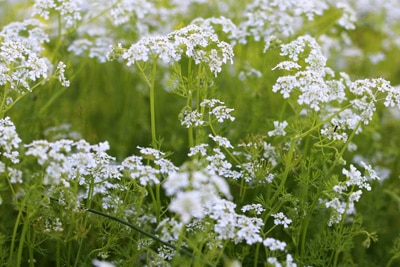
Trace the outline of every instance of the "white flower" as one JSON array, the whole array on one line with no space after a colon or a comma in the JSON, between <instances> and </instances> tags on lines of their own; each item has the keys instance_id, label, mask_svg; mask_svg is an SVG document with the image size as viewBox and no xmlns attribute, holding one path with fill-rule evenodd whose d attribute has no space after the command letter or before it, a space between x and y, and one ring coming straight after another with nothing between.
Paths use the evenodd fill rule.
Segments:
<instances>
[{"instance_id":1,"label":"white flower","mask_svg":"<svg viewBox=\"0 0 400 267\"><path fill-rule=\"evenodd\" d=\"M284 267L297 267L297 264L293 262L293 258L291 254L287 254L286 259L286 266Z\"/></svg>"},{"instance_id":2,"label":"white flower","mask_svg":"<svg viewBox=\"0 0 400 267\"><path fill-rule=\"evenodd\" d=\"M356 185L360 188L364 188L368 190L369 191L371 190L371 186L370 185L367 181L367 178L364 176L362 176L360 171L356 169L354 165L351 164L350 166L350 170L342 169L342 173L349 179L346 182L347 186Z\"/></svg>"},{"instance_id":3,"label":"white flower","mask_svg":"<svg viewBox=\"0 0 400 267\"><path fill-rule=\"evenodd\" d=\"M214 140L214 141L218 143L218 145L226 148L233 148L233 147L228 139L224 137L218 136L214 136L211 134L209 134L209 137Z\"/></svg>"},{"instance_id":4,"label":"white flower","mask_svg":"<svg viewBox=\"0 0 400 267\"><path fill-rule=\"evenodd\" d=\"M292 220L287 218L282 212L278 212L280 213L273 214L270 216L274 217L274 224L277 225L282 225L285 227L283 228L288 228L288 227L292 222Z\"/></svg>"},{"instance_id":5,"label":"white flower","mask_svg":"<svg viewBox=\"0 0 400 267\"><path fill-rule=\"evenodd\" d=\"M295 62L291 61L285 61L281 62L273 68L271 69L273 70L278 69L276 68L285 70L300 69L301 67L301 66Z\"/></svg>"},{"instance_id":6,"label":"white flower","mask_svg":"<svg viewBox=\"0 0 400 267\"><path fill-rule=\"evenodd\" d=\"M201 107L209 107L209 115L213 115L217 118L218 122L222 122L227 119L234 121L235 119L230 113L234 110L229 108L228 108L223 104L225 103L217 99L210 99L212 100L204 99L200 104Z\"/></svg>"},{"instance_id":7,"label":"white flower","mask_svg":"<svg viewBox=\"0 0 400 267\"><path fill-rule=\"evenodd\" d=\"M251 205L247 205L243 206L241 210L244 212L248 211L253 210L259 215L266 210L262 207L262 205L260 204L249 204Z\"/></svg>"},{"instance_id":8,"label":"white flower","mask_svg":"<svg viewBox=\"0 0 400 267\"><path fill-rule=\"evenodd\" d=\"M61 61L60 61L57 66L58 76L58 78L60 82L63 87L69 87L70 85L70 81L66 79L65 75L65 71L66 65Z\"/></svg>"},{"instance_id":9,"label":"white flower","mask_svg":"<svg viewBox=\"0 0 400 267\"><path fill-rule=\"evenodd\" d=\"M7 117L3 119L0 119L0 149L1 147L0 153L5 157L12 161L11 162L15 164L19 162L19 154L18 149L21 142L21 140L17 134L15 126L9 117Z\"/></svg>"},{"instance_id":10,"label":"white flower","mask_svg":"<svg viewBox=\"0 0 400 267\"><path fill-rule=\"evenodd\" d=\"M187 128L191 128L189 127L196 126L194 127L200 126L204 124L204 122L202 119L202 114L199 112L195 110L193 111L189 111L185 109L182 114L182 118L180 119L181 123L181 125L185 126Z\"/></svg>"},{"instance_id":11,"label":"white flower","mask_svg":"<svg viewBox=\"0 0 400 267\"><path fill-rule=\"evenodd\" d=\"M115 265L113 263L105 261L101 261L96 259L94 259L93 258L92 263L95 267L115 267Z\"/></svg>"},{"instance_id":12,"label":"white flower","mask_svg":"<svg viewBox=\"0 0 400 267\"><path fill-rule=\"evenodd\" d=\"M65 0L61 1L47 0L36 0L33 7L33 11L32 16L37 15L41 16L44 20L49 20L49 16L51 12L57 12L60 16L61 20L65 23L65 27L68 28L74 27L81 18L80 9L78 0Z\"/></svg>"},{"instance_id":13,"label":"white flower","mask_svg":"<svg viewBox=\"0 0 400 267\"><path fill-rule=\"evenodd\" d=\"M263 242L264 246L268 247L271 251L279 250L284 251L286 247L286 243L273 238L266 238Z\"/></svg>"},{"instance_id":14,"label":"white flower","mask_svg":"<svg viewBox=\"0 0 400 267\"><path fill-rule=\"evenodd\" d=\"M189 173L183 172L175 172L171 174L170 174L167 179L163 184L163 186L165 190L167 195L175 195L179 193L181 191L189 187L190 183L189 177Z\"/></svg>"},{"instance_id":15,"label":"white flower","mask_svg":"<svg viewBox=\"0 0 400 267\"><path fill-rule=\"evenodd\" d=\"M200 219L205 216L204 209L202 204L204 201L202 192L198 191L189 191L185 192L179 192L175 198L172 201L169 206L169 211L177 213L180 217L180 221L185 224L189 223L192 218L196 218Z\"/></svg>"},{"instance_id":16,"label":"white flower","mask_svg":"<svg viewBox=\"0 0 400 267\"><path fill-rule=\"evenodd\" d=\"M273 131L269 131L268 134L270 136L285 136L286 134L285 130L284 129L288 126L288 122L286 121L281 122L277 121L274 121L274 125L275 129Z\"/></svg>"},{"instance_id":17,"label":"white flower","mask_svg":"<svg viewBox=\"0 0 400 267\"><path fill-rule=\"evenodd\" d=\"M166 64L173 63L176 61L180 60L181 56L175 45L171 42L170 42L168 38L164 36L149 36L143 38L136 43L131 46L124 54L123 52L122 58L127 60L127 65L129 66L133 64L137 61L142 61L146 62L150 59L154 59L159 58Z\"/></svg>"},{"instance_id":18,"label":"white flower","mask_svg":"<svg viewBox=\"0 0 400 267\"><path fill-rule=\"evenodd\" d=\"M371 180L380 180L380 178L372 167L371 165L368 165L362 161L360 162L361 164L365 169Z\"/></svg>"},{"instance_id":19,"label":"white flower","mask_svg":"<svg viewBox=\"0 0 400 267\"><path fill-rule=\"evenodd\" d=\"M277 258L273 257L268 257L267 261L269 264L274 266L275 267L282 267L282 266L279 262Z\"/></svg>"},{"instance_id":20,"label":"white flower","mask_svg":"<svg viewBox=\"0 0 400 267\"><path fill-rule=\"evenodd\" d=\"M351 193L349 197L349 201L352 202L358 202L362 194L362 191L361 190L357 190L357 191Z\"/></svg>"},{"instance_id":21,"label":"white flower","mask_svg":"<svg viewBox=\"0 0 400 267\"><path fill-rule=\"evenodd\" d=\"M206 147L209 145L207 144L201 144L190 148L190 152L188 154L189 157L191 157L197 154L199 154L203 156L205 156L207 154Z\"/></svg>"}]
</instances>

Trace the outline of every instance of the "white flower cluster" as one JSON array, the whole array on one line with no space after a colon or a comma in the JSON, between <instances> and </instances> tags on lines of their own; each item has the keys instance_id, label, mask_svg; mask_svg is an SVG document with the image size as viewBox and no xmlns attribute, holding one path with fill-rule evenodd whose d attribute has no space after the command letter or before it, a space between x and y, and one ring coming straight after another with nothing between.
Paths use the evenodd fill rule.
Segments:
<instances>
[{"instance_id":1,"label":"white flower cluster","mask_svg":"<svg viewBox=\"0 0 400 267\"><path fill-rule=\"evenodd\" d=\"M290 267L297 267L297 264L294 262L293 257L291 254L287 254L286 257L286 261L284 265L281 264L277 258L273 257L269 257L267 260L267 262L271 265L269 266L278 267L283 267L281 266Z\"/></svg>"},{"instance_id":2,"label":"white flower cluster","mask_svg":"<svg viewBox=\"0 0 400 267\"><path fill-rule=\"evenodd\" d=\"M273 214L270 216L274 217L274 224L277 225L282 225L285 227L283 228L288 228L288 227L292 222L292 220L287 218L282 212L278 212L280 213Z\"/></svg>"},{"instance_id":3,"label":"white flower cluster","mask_svg":"<svg viewBox=\"0 0 400 267\"><path fill-rule=\"evenodd\" d=\"M267 40L270 36L277 35L285 37L293 35L296 31L302 27L305 20L313 20L316 15L318 16L323 14L325 10L331 8L332 2L326 0L322 1L316 0L303 0L299 1L287 0L276 0L272 1L266 0L255 0L246 6L244 13L246 19L239 26L237 31L242 33L239 40L242 43L246 43L246 36L252 36L257 41L262 39ZM337 22L337 24L346 28L350 28L354 27L355 16L350 6L344 4L340 5L343 2L336 2L336 8L339 8L343 10L343 15Z\"/></svg>"},{"instance_id":4,"label":"white flower cluster","mask_svg":"<svg viewBox=\"0 0 400 267\"><path fill-rule=\"evenodd\" d=\"M19 155L19 147L21 140L17 134L15 126L12 122L9 117L4 118L0 120L0 155L9 160L12 164L16 164L20 162ZM5 160L0 160L0 173L6 173L8 177L10 183L14 184L15 183L22 183L22 172L19 170L10 166L9 167L9 163L3 162ZM0 203L1 205L2 199L0 195Z\"/></svg>"},{"instance_id":5,"label":"white flower cluster","mask_svg":"<svg viewBox=\"0 0 400 267\"><path fill-rule=\"evenodd\" d=\"M133 0L135 1L129 0L113 0L109 2L110 8L110 15L112 19L112 23L116 26L126 23L133 17L137 18L139 21L146 17L146 15L152 11L156 11L157 9L155 5L152 2L144 0Z\"/></svg>"},{"instance_id":6,"label":"white flower cluster","mask_svg":"<svg viewBox=\"0 0 400 267\"><path fill-rule=\"evenodd\" d=\"M19 153L18 151L21 140L17 134L15 126L8 116L5 118L0 120L0 155L4 156L4 157L9 159L13 164L19 163L20 159L19 158Z\"/></svg>"},{"instance_id":7,"label":"white flower cluster","mask_svg":"<svg viewBox=\"0 0 400 267\"><path fill-rule=\"evenodd\" d=\"M286 134L285 130L284 129L288 126L288 122L286 121L281 122L277 121L274 121L274 125L275 129L273 131L269 131L268 134L270 137L273 136L285 136Z\"/></svg>"},{"instance_id":8,"label":"white flower cluster","mask_svg":"<svg viewBox=\"0 0 400 267\"><path fill-rule=\"evenodd\" d=\"M287 56L290 60L279 63L274 69L280 69L284 70L295 71L293 75L287 75L279 77L273 88L273 92L280 92L284 98L288 98L293 94L298 94L297 102L301 105L305 105L310 108L316 111L323 111L325 118L331 117L332 124L337 125L343 130L357 130L356 133L361 132L360 123L367 124L371 121L376 109L376 105L378 101L383 101L383 104L388 107L396 107L400 108L400 92L399 88L391 86L389 82L381 78L351 81L347 74L341 72L338 80L334 78L335 74L330 68L326 67L326 59L322 53L321 49L317 42L310 36L302 36L289 43L281 46L281 56ZM324 129L320 132L329 139L347 141L347 134L343 131L340 133L328 129ZM343 110L336 106L346 101L350 104L348 108ZM304 69L299 69L299 60L303 57L306 65Z\"/></svg>"},{"instance_id":9,"label":"white flower cluster","mask_svg":"<svg viewBox=\"0 0 400 267\"><path fill-rule=\"evenodd\" d=\"M209 201L213 202L216 197L217 199L220 192L226 197L231 198L228 185L224 179L214 174L212 174L206 171L196 171L194 172L176 172L169 175L163 186L167 195L176 196L169 206L170 210L179 214L183 223L188 223L193 217L200 219L204 217L206 212L205 207Z\"/></svg>"},{"instance_id":10,"label":"white flower cluster","mask_svg":"<svg viewBox=\"0 0 400 267\"><path fill-rule=\"evenodd\" d=\"M30 86L30 82L35 81L41 78L47 78L51 69L51 65L48 59L40 55L43 49L43 43L50 41L43 29L43 25L38 20L30 19L22 22L14 22L7 25L0 31L0 87L5 86L11 89L12 92L22 93L31 90ZM8 101L10 105L12 99Z\"/></svg>"},{"instance_id":11,"label":"white flower cluster","mask_svg":"<svg viewBox=\"0 0 400 267\"><path fill-rule=\"evenodd\" d=\"M338 196L329 201L325 201L325 207L333 209L328 225L331 226L340 222L344 214L350 215L351 214L355 214L356 210L355 209L354 203L359 201L362 194L362 190L363 188L369 191L372 189L369 183L370 180L378 180L380 179L370 165L368 165L363 162L361 162L368 176L363 176L360 171L356 169L355 165L350 165L350 170L344 169L343 167L342 173L346 176L346 180L335 185L333 189L337 194ZM356 187L360 188L360 190L354 191L352 190ZM347 193L350 189L351 193Z\"/></svg>"},{"instance_id":12,"label":"white flower cluster","mask_svg":"<svg viewBox=\"0 0 400 267\"><path fill-rule=\"evenodd\" d=\"M320 47L312 37L308 36L301 36L290 43L281 46L281 55L290 57L291 61L285 61L278 64L274 69L298 69L299 66L298 62L301 54L308 48L310 51L304 60L306 64L305 69L297 71L294 75L288 75L279 77L276 83L273 87L273 92L280 92L284 98L288 98L295 90L300 92L297 102L301 105L305 104L316 111L320 111L322 103L327 103L331 101L335 101L339 102L343 101L345 96L344 92L345 86L342 80L328 80L327 78L334 75L333 71L326 67L326 59L323 55Z\"/></svg>"},{"instance_id":13,"label":"white flower cluster","mask_svg":"<svg viewBox=\"0 0 400 267\"><path fill-rule=\"evenodd\" d=\"M49 20L50 12L56 12L60 17L65 25L66 28L76 27L77 22L81 20L80 5L80 0L64 0L60 1L56 0L35 0L32 16L38 15L44 19Z\"/></svg>"},{"instance_id":14,"label":"white flower cluster","mask_svg":"<svg viewBox=\"0 0 400 267\"><path fill-rule=\"evenodd\" d=\"M218 240L225 240L230 239L237 243L244 241L248 244L253 244L262 240L259 234L263 223L261 219L248 217L235 213L236 204L220 197L221 195L226 198L231 199L228 185L224 179L213 173L204 170L202 171L182 171L170 174L163 185L167 195L174 197L169 206L169 210L178 214L182 223L187 224L194 219L201 220L207 217L213 219L215 223L214 228Z\"/></svg>"},{"instance_id":15,"label":"white flower cluster","mask_svg":"<svg viewBox=\"0 0 400 267\"><path fill-rule=\"evenodd\" d=\"M128 175L131 179L138 179L140 184L143 186L156 184L160 184L161 175L167 175L173 173L179 169L173 164L173 163L166 159L164 159L165 153L158 150L152 148L148 148L138 147L142 156L137 156L135 155L128 157L122 161L121 165L123 169ZM143 162L144 159L150 160L154 162L155 167L149 165L145 165Z\"/></svg>"},{"instance_id":16,"label":"white flower cluster","mask_svg":"<svg viewBox=\"0 0 400 267\"><path fill-rule=\"evenodd\" d=\"M66 140L58 140L60 141L50 142L43 140L36 140L29 144L25 145L28 149L25 154L35 157L40 166L45 166L45 171L43 184L48 185L54 185L61 184L68 187L76 181L86 189L91 184L95 184L94 193L105 193L107 189L117 187L112 182L114 179L119 180L122 175L120 171L120 167L114 163L114 159L105 152L109 149L109 144L106 142L95 145L91 145L83 140L78 141ZM86 179L94 179L92 183Z\"/></svg>"},{"instance_id":17,"label":"white flower cluster","mask_svg":"<svg viewBox=\"0 0 400 267\"><path fill-rule=\"evenodd\" d=\"M235 110L234 109L228 108L223 104L225 103L217 99L213 99L209 100L210 99L204 99L200 104L201 107L208 107L209 111L209 114L215 116L216 119L221 123L225 120L229 120L234 121L235 119L230 113Z\"/></svg>"},{"instance_id":18,"label":"white flower cluster","mask_svg":"<svg viewBox=\"0 0 400 267\"><path fill-rule=\"evenodd\" d=\"M229 62L233 63L233 49L228 43L218 40L218 36L210 32L195 25L190 25L179 30L174 31L165 36L148 36L141 39L122 54L122 58L127 60L128 67L138 61L145 61L159 59L166 64L170 64L180 60L183 54L193 59L196 64L204 63L208 65L212 73L216 76L221 70L222 64Z\"/></svg>"},{"instance_id":19,"label":"white flower cluster","mask_svg":"<svg viewBox=\"0 0 400 267\"><path fill-rule=\"evenodd\" d=\"M205 123L202 119L202 115L199 111L195 110L190 110L187 108L185 108L180 114L180 119L181 125L187 127L185 128L196 127L203 125Z\"/></svg>"}]
</instances>

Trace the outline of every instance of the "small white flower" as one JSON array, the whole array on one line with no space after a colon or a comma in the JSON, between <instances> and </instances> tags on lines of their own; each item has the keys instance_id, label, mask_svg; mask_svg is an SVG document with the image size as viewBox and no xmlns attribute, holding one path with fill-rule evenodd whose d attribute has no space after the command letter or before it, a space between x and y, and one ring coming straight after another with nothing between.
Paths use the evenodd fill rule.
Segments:
<instances>
[{"instance_id":1,"label":"small white flower","mask_svg":"<svg viewBox=\"0 0 400 267\"><path fill-rule=\"evenodd\" d=\"M206 147L209 145L207 144L201 144L190 148L190 152L188 154L189 157L191 157L197 154L199 154L203 156L205 156L207 154Z\"/></svg>"},{"instance_id":2,"label":"small white flower","mask_svg":"<svg viewBox=\"0 0 400 267\"><path fill-rule=\"evenodd\" d=\"M180 221L185 224L189 223L192 218L196 218L200 219L204 217L205 213L204 214L204 209L202 203L204 202L203 195L200 191L190 191L186 192L179 192L176 197L172 201L169 206L169 211L177 213L180 217Z\"/></svg>"},{"instance_id":3,"label":"small white flower","mask_svg":"<svg viewBox=\"0 0 400 267\"><path fill-rule=\"evenodd\" d=\"M254 210L258 215L263 214L261 213L265 211L265 210L262 206L261 204L249 204L251 205L247 205L243 206L241 210L244 212Z\"/></svg>"},{"instance_id":4,"label":"small white flower","mask_svg":"<svg viewBox=\"0 0 400 267\"><path fill-rule=\"evenodd\" d=\"M273 238L266 238L263 242L264 246L268 247L271 251L274 251L279 250L284 251L286 247L286 243Z\"/></svg>"},{"instance_id":5,"label":"small white flower","mask_svg":"<svg viewBox=\"0 0 400 267\"><path fill-rule=\"evenodd\" d=\"M292 220L287 218L282 212L278 212L280 213L273 214L270 216L274 217L274 224L277 225L282 225L285 227L283 228L288 228L288 227L292 222Z\"/></svg>"},{"instance_id":6,"label":"small white flower","mask_svg":"<svg viewBox=\"0 0 400 267\"><path fill-rule=\"evenodd\" d=\"M93 259L92 264L96 267L115 267L115 265L113 263L105 261L101 261L97 259Z\"/></svg>"},{"instance_id":7,"label":"small white flower","mask_svg":"<svg viewBox=\"0 0 400 267\"><path fill-rule=\"evenodd\" d=\"M367 181L367 178L364 176L362 176L360 171L356 169L354 165L351 164L350 166L350 170L342 169L342 173L349 179L346 182L347 186L356 185L361 188L364 188L368 190L369 191L371 190L371 186L370 185Z\"/></svg>"},{"instance_id":8,"label":"small white flower","mask_svg":"<svg viewBox=\"0 0 400 267\"><path fill-rule=\"evenodd\" d=\"M274 121L274 125L275 129L273 131L269 131L268 134L270 136L284 136L286 135L286 131L284 129L288 126L288 122L286 121L281 122L277 121Z\"/></svg>"},{"instance_id":9,"label":"small white flower","mask_svg":"<svg viewBox=\"0 0 400 267\"><path fill-rule=\"evenodd\" d=\"M233 148L233 147L228 139L224 137L218 136L214 136L211 134L209 134L209 137L214 140L214 141L218 143L218 145L226 148Z\"/></svg>"},{"instance_id":10,"label":"small white flower","mask_svg":"<svg viewBox=\"0 0 400 267\"><path fill-rule=\"evenodd\" d=\"M197 127L203 125L204 123L204 121L202 119L202 114L199 112L195 110L193 111L184 110L182 114L181 123L181 125L186 126L184 127L189 128L193 126Z\"/></svg>"},{"instance_id":11,"label":"small white flower","mask_svg":"<svg viewBox=\"0 0 400 267\"><path fill-rule=\"evenodd\" d=\"M300 69L301 67L301 66L295 62L291 61L285 61L281 62L273 68L271 69L273 70L278 69L276 68L285 70Z\"/></svg>"},{"instance_id":12,"label":"small white flower","mask_svg":"<svg viewBox=\"0 0 400 267\"><path fill-rule=\"evenodd\" d=\"M61 61L60 61L57 66L58 74L58 78L60 82L63 87L69 87L70 85L70 81L66 79L65 75L65 71L66 65Z\"/></svg>"}]
</instances>

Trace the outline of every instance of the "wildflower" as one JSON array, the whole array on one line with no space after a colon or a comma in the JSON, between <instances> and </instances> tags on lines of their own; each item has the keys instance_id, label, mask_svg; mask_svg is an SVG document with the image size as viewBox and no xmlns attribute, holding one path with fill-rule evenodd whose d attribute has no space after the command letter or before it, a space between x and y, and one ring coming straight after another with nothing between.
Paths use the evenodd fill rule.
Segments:
<instances>
[{"instance_id":1,"label":"wildflower","mask_svg":"<svg viewBox=\"0 0 400 267\"><path fill-rule=\"evenodd\" d=\"M181 120L180 118L181 124L187 128L191 128L189 127L196 126L194 127L200 126L204 124L204 122L202 119L202 114L196 110L192 111L185 109L182 113Z\"/></svg>"},{"instance_id":2,"label":"wildflower","mask_svg":"<svg viewBox=\"0 0 400 267\"><path fill-rule=\"evenodd\" d=\"M274 123L275 129L273 131L269 131L268 134L270 136L285 136L286 134L285 130L284 129L288 126L288 122L286 121L281 122L277 121L274 121Z\"/></svg>"},{"instance_id":3,"label":"wildflower","mask_svg":"<svg viewBox=\"0 0 400 267\"><path fill-rule=\"evenodd\" d=\"M60 61L57 66L58 75L58 79L63 87L69 87L70 85L70 81L66 79L65 74L64 75L66 66L62 61Z\"/></svg>"},{"instance_id":4,"label":"wildflower","mask_svg":"<svg viewBox=\"0 0 400 267\"><path fill-rule=\"evenodd\" d=\"M226 148L233 148L233 147L228 139L224 137L218 136L214 136L211 134L209 134L209 137L214 140L214 141L218 143L218 145Z\"/></svg>"},{"instance_id":5,"label":"wildflower","mask_svg":"<svg viewBox=\"0 0 400 267\"><path fill-rule=\"evenodd\" d=\"M272 214L271 216L274 217L274 224L277 225L282 225L285 227L283 228L288 228L289 224L293 223L292 222L292 220L287 218L282 212L280 212L276 214Z\"/></svg>"},{"instance_id":6,"label":"wildflower","mask_svg":"<svg viewBox=\"0 0 400 267\"><path fill-rule=\"evenodd\" d=\"M208 167L207 165L207 171L208 169L211 173L215 173L221 176L226 176L227 173L229 173L231 168L232 168L232 164L230 163L225 159L226 157L221 151L219 148L214 148L213 150L215 154L206 157L206 159L209 163Z\"/></svg>"},{"instance_id":7,"label":"wildflower","mask_svg":"<svg viewBox=\"0 0 400 267\"><path fill-rule=\"evenodd\" d=\"M271 173L269 173L265 179L267 183L272 183L272 182L276 175Z\"/></svg>"},{"instance_id":8,"label":"wildflower","mask_svg":"<svg viewBox=\"0 0 400 267\"><path fill-rule=\"evenodd\" d=\"M189 191L185 192L179 192L176 197L172 201L169 206L169 210L176 213L180 214L180 221L186 225L193 217L200 219L204 217L205 215L204 209L202 203L204 203L204 198L203 200L204 195L199 191Z\"/></svg>"},{"instance_id":9,"label":"wildflower","mask_svg":"<svg viewBox=\"0 0 400 267\"><path fill-rule=\"evenodd\" d=\"M276 68L285 70L300 69L301 67L301 66L295 62L291 61L285 61L281 62L273 68L271 69L273 70L278 69Z\"/></svg>"},{"instance_id":10,"label":"wildflower","mask_svg":"<svg viewBox=\"0 0 400 267\"><path fill-rule=\"evenodd\" d=\"M161 157L165 156L165 153L153 148L149 148L149 147L146 148L138 146L137 148L139 149L141 154L144 155L145 158L158 159L163 158Z\"/></svg>"},{"instance_id":11,"label":"wildflower","mask_svg":"<svg viewBox=\"0 0 400 267\"><path fill-rule=\"evenodd\" d=\"M71 28L75 26L80 19L81 21L81 16L80 12L81 10L79 6L78 0L66 0L62 1L46 0L36 0L33 9L32 16L38 15L44 19L49 21L50 12L54 12L58 13L63 22L66 28Z\"/></svg>"},{"instance_id":12,"label":"wildflower","mask_svg":"<svg viewBox=\"0 0 400 267\"><path fill-rule=\"evenodd\" d=\"M305 104L316 111L321 109L321 104L333 101L341 102L345 99L345 95L344 91L345 87L345 82L344 78L337 80L328 78L334 76L334 72L329 68L326 67L326 58L322 53L322 51L316 40L309 36L301 36L288 44L281 45L281 55L289 57L292 61L285 61L274 68L291 67L297 67L300 55L306 54L304 60L306 64L305 69L297 71L296 74L279 77L273 88L273 92L280 92L284 98L288 98L294 90L300 91L297 102L301 105ZM305 52L308 47L310 52Z\"/></svg>"},{"instance_id":13,"label":"wildflower","mask_svg":"<svg viewBox=\"0 0 400 267\"><path fill-rule=\"evenodd\" d=\"M267 262L275 267L282 267L282 266L279 262L277 258L273 257L268 257Z\"/></svg>"},{"instance_id":14,"label":"wildflower","mask_svg":"<svg viewBox=\"0 0 400 267\"><path fill-rule=\"evenodd\" d=\"M256 214L260 215L261 213L265 211L265 210L262 206L261 204L250 204L252 205L247 205L243 206L241 210L243 211L241 212L251 211L249 210L253 210L257 213Z\"/></svg>"},{"instance_id":15,"label":"wildflower","mask_svg":"<svg viewBox=\"0 0 400 267\"><path fill-rule=\"evenodd\" d=\"M206 30L195 25L191 24L183 28L168 34L168 38L173 41L179 52L194 60L195 64L205 63L209 66L211 73L212 71L216 77L221 70L222 63L233 62L233 49L228 43L218 40L218 36L213 33Z\"/></svg>"},{"instance_id":16,"label":"wildflower","mask_svg":"<svg viewBox=\"0 0 400 267\"><path fill-rule=\"evenodd\" d=\"M270 36L274 35L289 36L293 34L302 27L304 19L313 20L314 16L323 14L324 10L326 10L330 7L323 1L307 1L306 5L304 1L293 1L289 2L285 1L278 1L256 0L248 4L245 9L246 20L239 25L238 28L245 33L239 40L242 43L246 43L245 36L252 36L257 41L263 38L266 42Z\"/></svg>"},{"instance_id":17,"label":"wildflower","mask_svg":"<svg viewBox=\"0 0 400 267\"><path fill-rule=\"evenodd\" d=\"M196 64L204 63L208 65L212 73L216 76L221 70L222 64L233 61L233 49L229 44L218 40L218 36L206 30L195 25L188 25L188 26L172 32L165 36L148 36L143 38L133 45L126 51L122 54L122 58L126 60L128 67L138 61L146 62L151 59L154 60L161 59L164 64L171 64L180 60L183 54L193 59Z\"/></svg>"},{"instance_id":18,"label":"wildflower","mask_svg":"<svg viewBox=\"0 0 400 267\"><path fill-rule=\"evenodd\" d=\"M367 178L364 176L362 176L360 171L358 170L351 164L350 166L350 170L347 170L343 168L342 173L346 176L348 180L347 179L346 185L349 187L353 185L357 185L360 188L364 188L368 190L369 191L371 190L371 186L370 185L367 181Z\"/></svg>"},{"instance_id":19,"label":"wildflower","mask_svg":"<svg viewBox=\"0 0 400 267\"><path fill-rule=\"evenodd\" d=\"M284 267L297 267L297 264L293 262L293 258L291 254L287 254L286 257L286 266Z\"/></svg>"},{"instance_id":20,"label":"wildflower","mask_svg":"<svg viewBox=\"0 0 400 267\"><path fill-rule=\"evenodd\" d=\"M96 259L94 259L93 258L92 263L95 267L115 267L115 265L113 263L105 261L101 261Z\"/></svg>"},{"instance_id":21,"label":"wildflower","mask_svg":"<svg viewBox=\"0 0 400 267\"><path fill-rule=\"evenodd\" d=\"M266 238L263 242L264 246L268 247L271 251L279 250L284 251L286 247L286 243L284 242L282 242L273 238Z\"/></svg>"},{"instance_id":22,"label":"wildflower","mask_svg":"<svg viewBox=\"0 0 400 267\"><path fill-rule=\"evenodd\" d=\"M154 59L159 58L166 64L172 63L176 61L179 61L181 57L180 53L176 49L175 45L171 42L170 42L168 38L164 36L149 36L143 38L136 43L131 46L127 51L123 53L122 58L127 60L127 65L129 66L133 64L137 61L142 61L146 62L150 59Z\"/></svg>"},{"instance_id":23,"label":"wildflower","mask_svg":"<svg viewBox=\"0 0 400 267\"><path fill-rule=\"evenodd\" d=\"M151 2L143 0L129 1L122 1L112 0L110 4L110 10L109 14L111 15L113 25L117 26L128 22L132 17L136 16L139 22L140 21L145 18L146 14L157 12L157 7Z\"/></svg>"},{"instance_id":24,"label":"wildflower","mask_svg":"<svg viewBox=\"0 0 400 267\"><path fill-rule=\"evenodd\" d=\"M15 126L9 117L7 117L3 119L0 119L0 146L1 150L0 154L7 158L13 163L15 164L19 162L19 154L18 150L21 140L18 135L16 131L16 127Z\"/></svg>"},{"instance_id":25,"label":"wildflower","mask_svg":"<svg viewBox=\"0 0 400 267\"><path fill-rule=\"evenodd\" d=\"M185 172L177 172L170 174L167 179L164 183L163 186L165 189L167 195L175 195L179 192L189 187L190 183L189 176L189 174Z\"/></svg>"},{"instance_id":26,"label":"wildflower","mask_svg":"<svg viewBox=\"0 0 400 267\"><path fill-rule=\"evenodd\" d=\"M163 240L167 242L172 241L177 241L179 237L182 229L184 225L182 222L180 222L173 218L166 218L159 223L157 227L157 230L161 230L160 237Z\"/></svg>"},{"instance_id":27,"label":"wildflower","mask_svg":"<svg viewBox=\"0 0 400 267\"><path fill-rule=\"evenodd\" d=\"M260 230L263 225L262 219L257 218L253 218L247 217L243 215L237 214L234 210L236 205L232 202L225 200L222 199L214 201L213 205L208 207L210 215L209 216L215 220L214 231L218 234L217 238L223 240L232 239L234 243L238 243L245 240L248 245L251 245L263 241L259 234Z\"/></svg>"},{"instance_id":28,"label":"wildflower","mask_svg":"<svg viewBox=\"0 0 400 267\"><path fill-rule=\"evenodd\" d=\"M264 147L263 157L266 159L268 159L272 166L276 166L278 164L279 154L276 150L277 149L270 144L266 142L265 142L263 143Z\"/></svg>"},{"instance_id":29,"label":"wildflower","mask_svg":"<svg viewBox=\"0 0 400 267\"><path fill-rule=\"evenodd\" d=\"M206 147L209 145L207 144L200 144L198 145L190 148L190 152L188 154L189 157L191 157L197 154L199 154L203 156L205 156L207 154Z\"/></svg>"},{"instance_id":30,"label":"wildflower","mask_svg":"<svg viewBox=\"0 0 400 267\"><path fill-rule=\"evenodd\" d=\"M371 180L380 180L380 178L372 167L371 165L368 165L362 161L360 163L365 169Z\"/></svg>"},{"instance_id":31,"label":"wildflower","mask_svg":"<svg viewBox=\"0 0 400 267\"><path fill-rule=\"evenodd\" d=\"M213 115L217 118L218 122L222 122L227 119L228 119L234 122L235 118L229 114L234 110L229 108L228 108L223 104L225 103L217 99L210 99L212 100L204 99L200 104L201 107L209 107L209 115Z\"/></svg>"}]
</instances>

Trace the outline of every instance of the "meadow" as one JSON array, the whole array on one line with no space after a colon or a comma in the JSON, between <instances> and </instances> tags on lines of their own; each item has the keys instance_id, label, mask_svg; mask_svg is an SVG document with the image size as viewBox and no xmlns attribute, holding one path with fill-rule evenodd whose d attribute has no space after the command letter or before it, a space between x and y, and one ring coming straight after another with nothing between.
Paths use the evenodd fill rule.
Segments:
<instances>
[{"instance_id":1,"label":"meadow","mask_svg":"<svg viewBox=\"0 0 400 267\"><path fill-rule=\"evenodd\" d=\"M0 265L9 267L30 266L176 266L279 267L398 266L400 262L400 7L399 1L365 0L245 0L150 0L0 0Z\"/></svg>"}]
</instances>

